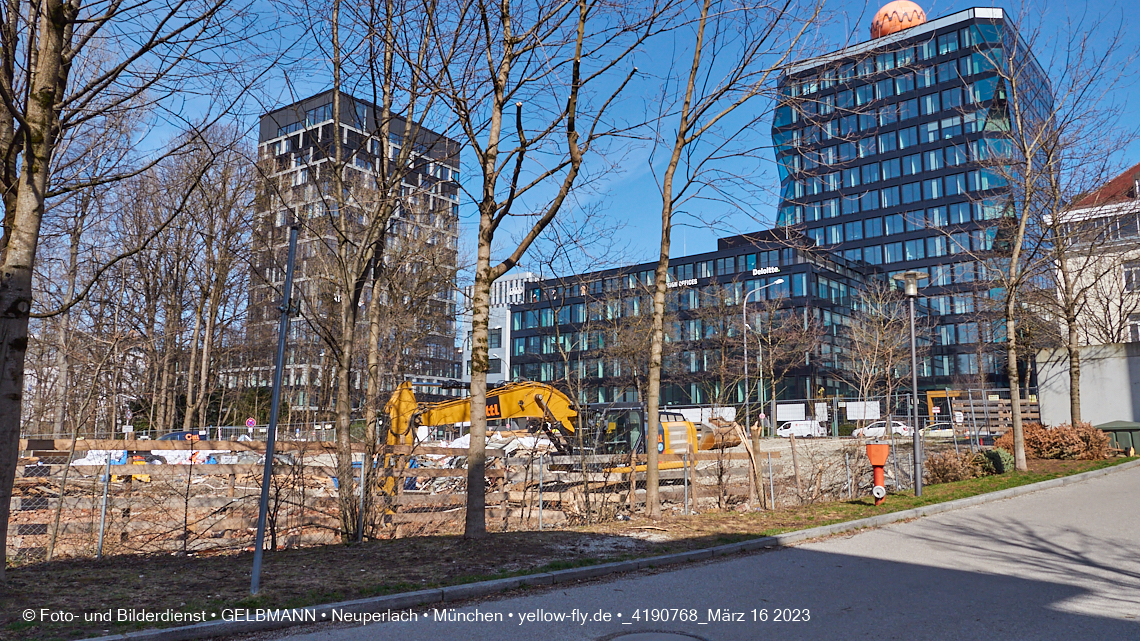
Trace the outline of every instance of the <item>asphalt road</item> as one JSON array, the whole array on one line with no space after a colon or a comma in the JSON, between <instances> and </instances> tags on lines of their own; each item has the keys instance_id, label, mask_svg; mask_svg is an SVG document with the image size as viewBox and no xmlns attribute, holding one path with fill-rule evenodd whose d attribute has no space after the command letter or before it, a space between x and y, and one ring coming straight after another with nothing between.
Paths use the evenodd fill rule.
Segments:
<instances>
[{"instance_id":1,"label":"asphalt road","mask_svg":"<svg viewBox=\"0 0 1140 641\"><path fill-rule=\"evenodd\" d=\"M418 622L325 626L286 638L309 641L334 641L364 639L499 641L506 639L577 640L622 639L622 635L651 631L682 633L709 640L882 638L902 639L1140 639L1140 467L1082 483L867 531L766 553L555 589L537 590L523 596L484 601L451 611L473 621L438 621L434 610L416 607ZM647 641L681 638L670 634L637 634L628 641ZM586 622L571 620L576 611L585 614ZM721 612L721 621L709 621L713 612ZM541 622L553 614L563 619Z\"/></svg>"}]
</instances>

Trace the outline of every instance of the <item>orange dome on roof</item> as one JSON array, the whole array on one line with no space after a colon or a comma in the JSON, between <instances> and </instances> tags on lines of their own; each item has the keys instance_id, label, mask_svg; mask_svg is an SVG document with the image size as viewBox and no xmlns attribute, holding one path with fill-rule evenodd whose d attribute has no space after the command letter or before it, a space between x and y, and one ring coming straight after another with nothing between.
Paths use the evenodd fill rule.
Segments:
<instances>
[{"instance_id":1,"label":"orange dome on roof","mask_svg":"<svg viewBox=\"0 0 1140 641\"><path fill-rule=\"evenodd\" d=\"M925 23L927 20L925 12L916 4L908 0L894 0L884 6L876 13L871 25L871 38L878 38L893 34L899 31Z\"/></svg>"}]
</instances>

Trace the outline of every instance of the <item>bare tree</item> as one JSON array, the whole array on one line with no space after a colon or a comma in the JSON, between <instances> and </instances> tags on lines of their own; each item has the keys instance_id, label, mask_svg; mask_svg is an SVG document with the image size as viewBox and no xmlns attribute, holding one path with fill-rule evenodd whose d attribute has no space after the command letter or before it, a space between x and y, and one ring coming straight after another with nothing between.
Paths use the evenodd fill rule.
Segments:
<instances>
[{"instance_id":1,"label":"bare tree","mask_svg":"<svg viewBox=\"0 0 1140 641\"><path fill-rule=\"evenodd\" d=\"M579 182L585 159L603 149L620 129L608 119L632 73L617 68L656 28L660 7L652 3L648 7L624 8L588 0L569 2L562 0L515 5L480 0L457 10L452 20L436 25L437 40L458 54L447 68L441 91L474 154L479 187L470 194L478 209L479 221L472 303L471 443L469 452L465 538L480 538L486 535L485 506L486 375L489 366L488 334L491 283L518 264L527 250L560 212ZM497 231L507 222L518 225L519 236L501 258L493 257ZM513 131L509 120L513 108Z\"/></svg>"},{"instance_id":2,"label":"bare tree","mask_svg":"<svg viewBox=\"0 0 1140 641\"><path fill-rule=\"evenodd\" d=\"M655 276L654 307L647 399L648 425L647 510L652 519L660 518L659 477L656 441L658 432L664 320L673 215L690 201L701 196L704 187L717 194L726 186L719 181L732 182L733 171L722 162L727 158L739 158L755 151L740 143L757 118L733 119L733 115L763 95L770 79L789 58L809 24L819 15L820 5L810 2L803 8L788 2L723 3L706 0L683 9L678 31L693 43L691 47L677 48L679 59L666 61L688 70L675 86L670 82L657 109L655 142L665 151L666 160L658 184L662 201L660 254Z\"/></svg>"},{"instance_id":3,"label":"bare tree","mask_svg":"<svg viewBox=\"0 0 1140 641\"><path fill-rule=\"evenodd\" d=\"M1042 29L1016 16L1011 20L1019 25L1021 42L989 50L986 63L998 73L994 81L973 86L972 101L994 100L987 113L982 113L986 137L976 142L975 158L983 164L973 184L984 217L1000 218L991 242L985 242L978 260L993 284L1002 317L1006 362L1011 403L1016 469L1026 470L1021 411L1021 379L1019 361L1024 336L1018 321L1027 302L1025 293L1041 275L1049 259L1049 234L1033 233L1034 224L1046 220L1057 220L1064 210L1074 166L1096 145L1090 144L1123 70L1122 30L1110 28L1104 18L1094 24L1069 24L1070 33L1048 37ZM1053 52L1043 68L1029 52ZM1022 18L1028 18L1030 7L1021 7ZM1063 295L1073 298L1074 291Z\"/></svg>"}]
</instances>

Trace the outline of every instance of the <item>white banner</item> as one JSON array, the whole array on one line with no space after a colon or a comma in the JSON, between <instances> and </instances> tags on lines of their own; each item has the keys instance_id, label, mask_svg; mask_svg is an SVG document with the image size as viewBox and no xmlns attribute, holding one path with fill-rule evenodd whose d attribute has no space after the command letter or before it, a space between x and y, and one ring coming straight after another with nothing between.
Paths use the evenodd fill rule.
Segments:
<instances>
[{"instance_id":1,"label":"white banner","mask_svg":"<svg viewBox=\"0 0 1140 641\"><path fill-rule=\"evenodd\" d=\"M776 418L777 422L794 421L802 421L806 419L806 405L802 403L777 403Z\"/></svg>"},{"instance_id":2,"label":"white banner","mask_svg":"<svg viewBox=\"0 0 1140 641\"><path fill-rule=\"evenodd\" d=\"M865 402L847 401L846 408L847 421L864 420L876 420L881 418L879 401L869 401Z\"/></svg>"}]
</instances>

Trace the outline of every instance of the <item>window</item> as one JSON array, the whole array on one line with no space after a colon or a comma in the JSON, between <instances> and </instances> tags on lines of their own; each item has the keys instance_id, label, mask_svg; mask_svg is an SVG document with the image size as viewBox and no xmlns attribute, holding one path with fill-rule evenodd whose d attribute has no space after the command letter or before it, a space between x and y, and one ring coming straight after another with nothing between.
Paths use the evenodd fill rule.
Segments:
<instances>
[{"instance_id":1,"label":"window","mask_svg":"<svg viewBox=\"0 0 1140 641\"><path fill-rule=\"evenodd\" d=\"M839 160L840 162L844 162L852 160L856 157L856 147L855 143L843 143L838 146Z\"/></svg>"},{"instance_id":2,"label":"window","mask_svg":"<svg viewBox=\"0 0 1140 641\"><path fill-rule=\"evenodd\" d=\"M879 167L878 163L873 163L868 165L863 165L861 168L861 177L864 184L875 182L879 181Z\"/></svg>"},{"instance_id":3,"label":"window","mask_svg":"<svg viewBox=\"0 0 1140 641\"><path fill-rule=\"evenodd\" d=\"M1140 291L1140 261L1126 261L1123 266L1124 282L1125 290L1131 292Z\"/></svg>"},{"instance_id":4,"label":"window","mask_svg":"<svg viewBox=\"0 0 1140 641\"><path fill-rule=\"evenodd\" d=\"M903 243L899 242L894 243L889 243L883 246L884 248L884 262L889 264L892 263L901 262L904 260Z\"/></svg>"},{"instance_id":5,"label":"window","mask_svg":"<svg viewBox=\"0 0 1140 641\"><path fill-rule=\"evenodd\" d=\"M829 146L819 150L819 162L823 165L833 165L837 163L838 158L837 151L835 146Z\"/></svg>"},{"instance_id":6,"label":"window","mask_svg":"<svg viewBox=\"0 0 1140 641\"><path fill-rule=\"evenodd\" d=\"M955 116L941 121L942 137L944 139L949 139L958 136L962 134L962 120L960 116Z\"/></svg>"},{"instance_id":7,"label":"window","mask_svg":"<svg viewBox=\"0 0 1140 641\"><path fill-rule=\"evenodd\" d=\"M502 328L495 328L490 330L489 331L489 348L493 349L502 348Z\"/></svg>"},{"instance_id":8,"label":"window","mask_svg":"<svg viewBox=\"0 0 1140 641\"><path fill-rule=\"evenodd\" d=\"M974 264L969 262L952 264L952 266L954 283L966 283L974 281Z\"/></svg>"},{"instance_id":9,"label":"window","mask_svg":"<svg viewBox=\"0 0 1140 641\"><path fill-rule=\"evenodd\" d=\"M918 117L919 115L918 98L915 98L898 103L899 119L901 121L906 121Z\"/></svg>"},{"instance_id":10,"label":"window","mask_svg":"<svg viewBox=\"0 0 1140 641\"><path fill-rule=\"evenodd\" d=\"M842 109L850 109L853 105L853 94L851 90L846 90L836 93L836 105Z\"/></svg>"},{"instance_id":11,"label":"window","mask_svg":"<svg viewBox=\"0 0 1140 641\"><path fill-rule=\"evenodd\" d=\"M826 244L837 244L843 242L842 231L842 225L834 225L826 227Z\"/></svg>"},{"instance_id":12,"label":"window","mask_svg":"<svg viewBox=\"0 0 1140 641\"><path fill-rule=\"evenodd\" d=\"M865 131L874 129L877 127L878 119L877 111L870 111L872 112L863 113L858 115L859 125L860 129Z\"/></svg>"},{"instance_id":13,"label":"window","mask_svg":"<svg viewBox=\"0 0 1140 641\"><path fill-rule=\"evenodd\" d=\"M915 82L916 88L927 88L936 84L935 67L926 67L916 70L915 75Z\"/></svg>"},{"instance_id":14,"label":"window","mask_svg":"<svg viewBox=\"0 0 1140 641\"><path fill-rule=\"evenodd\" d=\"M875 97L878 99L883 99L891 97L894 95L894 83L893 79L888 78L879 81L875 83Z\"/></svg>"},{"instance_id":15,"label":"window","mask_svg":"<svg viewBox=\"0 0 1140 641\"><path fill-rule=\"evenodd\" d=\"M884 217L884 226L886 235L902 234L905 230L905 227L903 217L900 213Z\"/></svg>"},{"instance_id":16,"label":"window","mask_svg":"<svg viewBox=\"0 0 1140 641\"><path fill-rule=\"evenodd\" d=\"M875 59L875 63L876 71L884 71L896 68L895 67L895 52L889 52L878 54Z\"/></svg>"},{"instance_id":17,"label":"window","mask_svg":"<svg viewBox=\"0 0 1140 641\"><path fill-rule=\"evenodd\" d=\"M908 149L917 146L919 141L918 131L917 127L910 127L899 130L899 149Z\"/></svg>"},{"instance_id":18,"label":"window","mask_svg":"<svg viewBox=\"0 0 1140 641\"><path fill-rule=\"evenodd\" d=\"M917 239L915 240L910 240L905 242L905 255L907 261L920 260L925 258L924 247L924 239Z\"/></svg>"},{"instance_id":19,"label":"window","mask_svg":"<svg viewBox=\"0 0 1140 641\"><path fill-rule=\"evenodd\" d=\"M935 178L923 181L923 197L927 200L934 200L940 198L944 195L942 189L942 178Z\"/></svg>"},{"instance_id":20,"label":"window","mask_svg":"<svg viewBox=\"0 0 1140 641\"><path fill-rule=\"evenodd\" d=\"M842 201L842 212L844 215L858 213L859 211L859 196L853 194L852 196L844 197Z\"/></svg>"},{"instance_id":21,"label":"window","mask_svg":"<svg viewBox=\"0 0 1140 641\"><path fill-rule=\"evenodd\" d=\"M938 81L942 83L951 82L956 80L959 78L956 61L951 60L937 65Z\"/></svg>"},{"instance_id":22,"label":"window","mask_svg":"<svg viewBox=\"0 0 1140 641\"><path fill-rule=\"evenodd\" d=\"M958 36L957 32L941 35L937 39L939 55L944 55L958 50Z\"/></svg>"},{"instance_id":23,"label":"window","mask_svg":"<svg viewBox=\"0 0 1140 641\"><path fill-rule=\"evenodd\" d=\"M881 126L886 126L894 124L898 121L898 108L896 104L891 104L880 108L877 111L878 123Z\"/></svg>"},{"instance_id":24,"label":"window","mask_svg":"<svg viewBox=\"0 0 1140 641\"><path fill-rule=\"evenodd\" d=\"M488 365L488 374L502 374L502 360L498 358L489 358Z\"/></svg>"},{"instance_id":25,"label":"window","mask_svg":"<svg viewBox=\"0 0 1140 641\"><path fill-rule=\"evenodd\" d=\"M878 135L878 145L879 153L887 153L895 150L898 148L896 136L895 132L889 132Z\"/></svg>"},{"instance_id":26,"label":"window","mask_svg":"<svg viewBox=\"0 0 1140 641\"><path fill-rule=\"evenodd\" d=\"M945 180L945 194L948 196L960 195L966 192L966 174L954 174L956 175L947 176Z\"/></svg>"},{"instance_id":27,"label":"window","mask_svg":"<svg viewBox=\"0 0 1140 641\"><path fill-rule=\"evenodd\" d=\"M913 73L908 73L895 78L895 88L896 94L903 94L914 90L915 84Z\"/></svg>"},{"instance_id":28,"label":"window","mask_svg":"<svg viewBox=\"0 0 1140 641\"><path fill-rule=\"evenodd\" d=\"M940 227L944 226L948 223L947 218L947 209L944 207L932 207L927 210L927 217L932 227Z\"/></svg>"},{"instance_id":29,"label":"window","mask_svg":"<svg viewBox=\"0 0 1140 641\"><path fill-rule=\"evenodd\" d=\"M842 180L843 186L848 188L860 186L860 172L858 168L844 169L842 175Z\"/></svg>"},{"instance_id":30,"label":"window","mask_svg":"<svg viewBox=\"0 0 1140 641\"><path fill-rule=\"evenodd\" d=\"M850 261L862 261L862 251L858 248L843 250L843 258Z\"/></svg>"},{"instance_id":31,"label":"window","mask_svg":"<svg viewBox=\"0 0 1140 641\"><path fill-rule=\"evenodd\" d=\"M817 246L823 245L824 235L824 228L815 228L807 230L807 236L812 239L813 243Z\"/></svg>"},{"instance_id":32,"label":"window","mask_svg":"<svg viewBox=\"0 0 1140 641\"><path fill-rule=\"evenodd\" d=\"M904 213L906 228L907 232L921 230L926 228L924 212L921 209Z\"/></svg>"},{"instance_id":33,"label":"window","mask_svg":"<svg viewBox=\"0 0 1140 641\"><path fill-rule=\"evenodd\" d=\"M902 157L902 164L903 174L909 176L919 174L922 170L921 155L918 154Z\"/></svg>"},{"instance_id":34,"label":"window","mask_svg":"<svg viewBox=\"0 0 1140 641\"><path fill-rule=\"evenodd\" d=\"M837 122L840 122L840 134L844 136L849 136L858 131L857 117L854 115L840 117Z\"/></svg>"},{"instance_id":35,"label":"window","mask_svg":"<svg viewBox=\"0 0 1140 641\"><path fill-rule=\"evenodd\" d=\"M950 110L960 108L962 105L962 90L959 88L951 88L953 89L944 90L941 94L942 110Z\"/></svg>"},{"instance_id":36,"label":"window","mask_svg":"<svg viewBox=\"0 0 1140 641\"><path fill-rule=\"evenodd\" d=\"M932 40L922 43L916 46L916 58L920 60L928 60L936 56L936 42L932 38Z\"/></svg>"},{"instance_id":37,"label":"window","mask_svg":"<svg viewBox=\"0 0 1140 641\"><path fill-rule=\"evenodd\" d=\"M901 204L900 189L897 187L888 187L881 190L881 201L883 209L897 206Z\"/></svg>"},{"instance_id":38,"label":"window","mask_svg":"<svg viewBox=\"0 0 1140 641\"><path fill-rule=\"evenodd\" d=\"M863 256L862 260L867 263L873 265L877 265L882 263L882 248L878 245L873 246L869 246L862 249Z\"/></svg>"},{"instance_id":39,"label":"window","mask_svg":"<svg viewBox=\"0 0 1140 641\"><path fill-rule=\"evenodd\" d=\"M946 237L938 236L926 238L926 252L927 256L932 258L946 256Z\"/></svg>"},{"instance_id":40,"label":"window","mask_svg":"<svg viewBox=\"0 0 1140 641\"><path fill-rule=\"evenodd\" d=\"M873 98L873 85L863 85L854 89L855 103L858 106L862 106L871 102Z\"/></svg>"},{"instance_id":41,"label":"window","mask_svg":"<svg viewBox=\"0 0 1140 641\"><path fill-rule=\"evenodd\" d=\"M863 225L861 221L855 221L853 222L849 222L845 224L845 237L847 241L860 240L863 238Z\"/></svg>"},{"instance_id":42,"label":"window","mask_svg":"<svg viewBox=\"0 0 1140 641\"><path fill-rule=\"evenodd\" d=\"M878 217L867 219L864 221L865 229L865 238L873 238L883 236L883 229L882 218Z\"/></svg>"},{"instance_id":43,"label":"window","mask_svg":"<svg viewBox=\"0 0 1140 641\"><path fill-rule=\"evenodd\" d=\"M920 111L922 115L930 115L940 111L940 104L939 94L930 94L932 95L923 96L919 98Z\"/></svg>"},{"instance_id":44,"label":"window","mask_svg":"<svg viewBox=\"0 0 1140 641\"><path fill-rule=\"evenodd\" d=\"M872 190L863 194L860 198L860 209L863 211L870 211L878 209L879 203L879 194L878 190Z\"/></svg>"},{"instance_id":45,"label":"window","mask_svg":"<svg viewBox=\"0 0 1140 641\"><path fill-rule=\"evenodd\" d=\"M970 222L970 203L958 203L950 206L949 209L949 222L952 224L962 224Z\"/></svg>"},{"instance_id":46,"label":"window","mask_svg":"<svg viewBox=\"0 0 1140 641\"><path fill-rule=\"evenodd\" d=\"M920 183L916 182L902 185L901 189L902 199L902 203L907 204L917 202L922 199L921 187Z\"/></svg>"},{"instance_id":47,"label":"window","mask_svg":"<svg viewBox=\"0 0 1140 641\"><path fill-rule=\"evenodd\" d=\"M945 147L946 163L947 166L956 166L964 164L967 162L967 153L965 145L949 145Z\"/></svg>"},{"instance_id":48,"label":"window","mask_svg":"<svg viewBox=\"0 0 1140 641\"><path fill-rule=\"evenodd\" d=\"M838 190L840 186L840 172L833 172L823 176L823 189L825 192Z\"/></svg>"},{"instance_id":49,"label":"window","mask_svg":"<svg viewBox=\"0 0 1140 641\"><path fill-rule=\"evenodd\" d=\"M968 232L958 232L951 234L948 243L949 254L957 254L964 253L969 251L969 236Z\"/></svg>"},{"instance_id":50,"label":"window","mask_svg":"<svg viewBox=\"0 0 1140 641\"><path fill-rule=\"evenodd\" d=\"M935 150L928 151L923 154L924 166L927 171L936 171L942 168L942 149L937 149Z\"/></svg>"},{"instance_id":51,"label":"window","mask_svg":"<svg viewBox=\"0 0 1140 641\"><path fill-rule=\"evenodd\" d=\"M861 140L858 143L858 153L860 158L865 158L873 156L876 154L877 150L876 138L872 136Z\"/></svg>"},{"instance_id":52,"label":"window","mask_svg":"<svg viewBox=\"0 0 1140 641\"><path fill-rule=\"evenodd\" d=\"M882 180L889 180L900 177L902 174L900 159L895 158L881 162Z\"/></svg>"},{"instance_id":53,"label":"window","mask_svg":"<svg viewBox=\"0 0 1140 641\"><path fill-rule=\"evenodd\" d=\"M513 338L512 341L512 355L517 356L521 355L525 353L526 345L526 338Z\"/></svg>"},{"instance_id":54,"label":"window","mask_svg":"<svg viewBox=\"0 0 1140 641\"><path fill-rule=\"evenodd\" d=\"M920 125L919 130L919 138L922 143L929 143L938 141L940 139L938 121L933 121Z\"/></svg>"}]
</instances>

